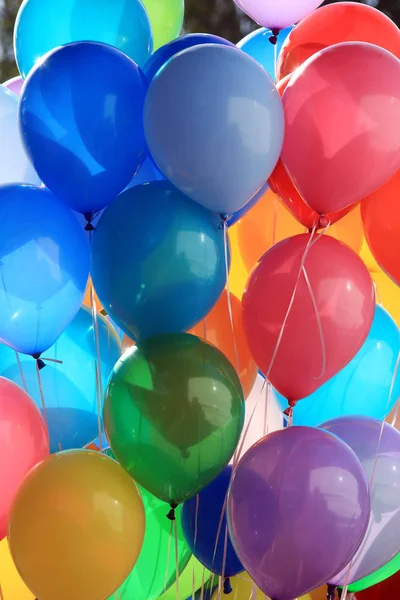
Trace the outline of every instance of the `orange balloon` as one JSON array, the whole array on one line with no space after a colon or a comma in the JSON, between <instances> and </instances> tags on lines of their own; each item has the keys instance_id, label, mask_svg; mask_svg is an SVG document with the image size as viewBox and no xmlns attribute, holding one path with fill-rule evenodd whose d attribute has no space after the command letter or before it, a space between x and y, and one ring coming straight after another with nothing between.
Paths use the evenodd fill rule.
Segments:
<instances>
[{"instance_id":1,"label":"orange balloon","mask_svg":"<svg viewBox=\"0 0 400 600\"><path fill-rule=\"evenodd\" d=\"M75 450L51 455L29 473L16 496L11 513L8 538L11 554L19 573L27 586L41 600L84 600L108 598L123 582L131 571L140 553L145 531L145 516L141 496L133 480L116 461L100 453L86 450Z\"/></svg>"},{"instance_id":2,"label":"orange balloon","mask_svg":"<svg viewBox=\"0 0 400 600\"><path fill-rule=\"evenodd\" d=\"M246 399L249 395L257 377L258 369L256 364L251 356L243 328L241 302L232 293L230 297L232 313L233 329L231 324L229 312L227 291L225 289L218 301L206 318L188 332L201 338L205 339L214 345L227 357L238 372Z\"/></svg>"}]
</instances>

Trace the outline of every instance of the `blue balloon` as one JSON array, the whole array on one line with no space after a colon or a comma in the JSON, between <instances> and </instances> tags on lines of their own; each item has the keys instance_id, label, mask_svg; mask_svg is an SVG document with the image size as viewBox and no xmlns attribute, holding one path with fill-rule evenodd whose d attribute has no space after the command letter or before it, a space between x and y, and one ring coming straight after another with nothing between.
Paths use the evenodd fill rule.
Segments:
<instances>
[{"instance_id":1,"label":"blue balloon","mask_svg":"<svg viewBox=\"0 0 400 600\"><path fill-rule=\"evenodd\" d=\"M144 107L144 128L150 152L157 165L172 184L192 199L214 212L229 216L244 207L266 182L278 161L283 143L284 129L284 117L281 99L271 79L263 68L254 60L234 47L214 44L204 44L187 49L177 54L159 71L150 84Z\"/></svg>"},{"instance_id":2,"label":"blue balloon","mask_svg":"<svg viewBox=\"0 0 400 600\"><path fill-rule=\"evenodd\" d=\"M203 33L195 33L180 37L159 48L148 60L144 66L143 70L149 82L150 82L161 68L174 56L185 49L204 44L216 44L234 47L234 44L222 37L215 35Z\"/></svg>"},{"instance_id":3,"label":"blue balloon","mask_svg":"<svg viewBox=\"0 0 400 600\"><path fill-rule=\"evenodd\" d=\"M277 58L287 37L294 27L290 26L280 31L277 37L276 50L270 40L272 34L271 30L264 28L256 29L258 30L252 32L240 41L237 45L238 48L253 58L264 67L274 81L275 79L275 52Z\"/></svg>"},{"instance_id":4,"label":"blue balloon","mask_svg":"<svg viewBox=\"0 0 400 600\"><path fill-rule=\"evenodd\" d=\"M114 322L130 337L137 340L164 333L186 331L203 318L217 301L226 284L226 273L223 232L218 217L192 201L177 190L168 181L158 181L135 187L122 193L105 211L94 233L92 244L91 272L95 289L103 306Z\"/></svg>"},{"instance_id":5,"label":"blue balloon","mask_svg":"<svg viewBox=\"0 0 400 600\"><path fill-rule=\"evenodd\" d=\"M227 466L214 481L202 490L198 495L183 504L182 515L182 527L185 539L191 551L200 562L213 573L230 577L236 575L244 570L243 566L235 552L228 532L226 548L226 558L224 562L225 534L227 525L225 504L232 473L232 466ZM221 514L223 517L221 522Z\"/></svg>"},{"instance_id":6,"label":"blue balloon","mask_svg":"<svg viewBox=\"0 0 400 600\"><path fill-rule=\"evenodd\" d=\"M14 184L0 187L0 341L23 353L37 357L53 344L77 313L82 303L89 273L89 247L83 231L72 212L48 190L27 185Z\"/></svg>"},{"instance_id":7,"label":"blue balloon","mask_svg":"<svg viewBox=\"0 0 400 600\"><path fill-rule=\"evenodd\" d=\"M20 105L20 123L23 142L37 172L46 187L77 212L89 215L107 206L127 185L146 157L146 147L143 129L143 107L146 90L144 77L137 65L121 52L103 44L84 42L65 46L51 52L30 74L23 89Z\"/></svg>"},{"instance_id":8,"label":"blue balloon","mask_svg":"<svg viewBox=\"0 0 400 600\"><path fill-rule=\"evenodd\" d=\"M400 371L396 371L396 364L400 349L400 332L395 322L387 312L381 306L377 305L371 330L365 342L360 350L347 366L310 396L298 402L293 411L293 425L317 426L326 421L344 416L359 415L375 418L381 420L391 411L400 395ZM287 401L279 394L275 392L283 409L288 407ZM391 393L392 382L394 387Z\"/></svg>"},{"instance_id":9,"label":"blue balloon","mask_svg":"<svg viewBox=\"0 0 400 600\"><path fill-rule=\"evenodd\" d=\"M102 316L97 317L98 345L101 367L101 388L96 393L96 367L97 353L91 313L87 308L83 307L54 345L46 351L45 359L61 360L61 364L48 360L45 367L40 371L45 410L43 408L35 362L31 357L20 355L23 379L17 362L16 353L11 348L0 344L0 376L10 379L22 387L26 386L28 392L48 422L51 452L82 447L94 439L98 431L98 410L97 397L102 407L103 397L99 395L104 392L109 375L120 355L120 344L116 333Z\"/></svg>"},{"instance_id":10,"label":"blue balloon","mask_svg":"<svg viewBox=\"0 0 400 600\"><path fill-rule=\"evenodd\" d=\"M100 0L63 0L25 0L20 7L16 21L14 36L14 46L16 59L20 73L25 78L37 62L49 51L72 42L87 41L101 42L115 47L124 52L140 66L144 64L151 53L153 44L150 23L146 10L140 0ZM103 76L100 69L98 75Z\"/></svg>"},{"instance_id":11,"label":"blue balloon","mask_svg":"<svg viewBox=\"0 0 400 600\"><path fill-rule=\"evenodd\" d=\"M247 212L253 208L266 192L268 189L268 181L262 187L244 207L238 211L234 213L228 218L227 223L229 227L233 225L239 221Z\"/></svg>"}]
</instances>

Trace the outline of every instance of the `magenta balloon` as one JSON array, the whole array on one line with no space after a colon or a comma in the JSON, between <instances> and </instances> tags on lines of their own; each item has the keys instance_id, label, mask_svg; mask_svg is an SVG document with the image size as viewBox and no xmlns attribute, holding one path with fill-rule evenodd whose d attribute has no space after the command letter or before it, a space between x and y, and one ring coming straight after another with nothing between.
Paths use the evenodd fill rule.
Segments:
<instances>
[{"instance_id":1,"label":"magenta balloon","mask_svg":"<svg viewBox=\"0 0 400 600\"><path fill-rule=\"evenodd\" d=\"M261 25L270 29L281 30L298 22L312 12L322 4L323 0L234 0L237 5L249 16L255 21Z\"/></svg>"},{"instance_id":2,"label":"magenta balloon","mask_svg":"<svg viewBox=\"0 0 400 600\"><path fill-rule=\"evenodd\" d=\"M21 76L17 76L15 77L10 79L3 83L3 86L8 88L11 91L17 96L19 96L24 82L23 78Z\"/></svg>"},{"instance_id":3,"label":"magenta balloon","mask_svg":"<svg viewBox=\"0 0 400 600\"><path fill-rule=\"evenodd\" d=\"M354 452L336 436L320 429L305 427L292 427L285 430L268 435L252 447L241 460L233 476L228 501L228 518L230 535L241 562L259 588L273 600L292 600L322 585L347 564L358 549L367 529L370 512L370 497L367 477Z\"/></svg>"},{"instance_id":4,"label":"magenta balloon","mask_svg":"<svg viewBox=\"0 0 400 600\"><path fill-rule=\"evenodd\" d=\"M348 566L329 581L336 585L343 585L346 580L350 583L368 576L392 560L400 551L400 432L386 422L383 426L381 421L369 418L358 417L343 417L325 422L321 427L336 435L352 448L360 460L372 485L371 490L371 513L369 527L359 549Z\"/></svg>"}]
</instances>

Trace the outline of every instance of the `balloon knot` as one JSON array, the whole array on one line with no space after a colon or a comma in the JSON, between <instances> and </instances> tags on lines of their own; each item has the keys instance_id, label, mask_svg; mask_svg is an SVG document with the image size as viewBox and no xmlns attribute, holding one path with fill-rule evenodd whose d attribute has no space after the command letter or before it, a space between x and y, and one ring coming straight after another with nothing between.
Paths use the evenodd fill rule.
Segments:
<instances>
[{"instance_id":1,"label":"balloon knot","mask_svg":"<svg viewBox=\"0 0 400 600\"><path fill-rule=\"evenodd\" d=\"M175 521L176 519L175 511L179 504L173 503L170 504L171 509L167 515L167 518L171 521Z\"/></svg>"},{"instance_id":2,"label":"balloon knot","mask_svg":"<svg viewBox=\"0 0 400 600\"><path fill-rule=\"evenodd\" d=\"M325 215L320 215L318 223L318 229L323 229L327 228L330 222L328 217Z\"/></svg>"},{"instance_id":3,"label":"balloon knot","mask_svg":"<svg viewBox=\"0 0 400 600\"><path fill-rule=\"evenodd\" d=\"M39 358L35 360L37 361L37 366L39 370L42 370L46 365L44 361L40 358Z\"/></svg>"},{"instance_id":4,"label":"balloon knot","mask_svg":"<svg viewBox=\"0 0 400 600\"><path fill-rule=\"evenodd\" d=\"M228 578L227 576L224 580L223 590L224 594L231 594L233 590L231 584L229 576Z\"/></svg>"},{"instance_id":5,"label":"balloon knot","mask_svg":"<svg viewBox=\"0 0 400 600\"><path fill-rule=\"evenodd\" d=\"M226 225L228 221L229 217L229 215L220 214L221 222L219 228L219 229L223 229Z\"/></svg>"},{"instance_id":6,"label":"balloon knot","mask_svg":"<svg viewBox=\"0 0 400 600\"><path fill-rule=\"evenodd\" d=\"M92 223L88 222L85 227L84 230L88 232L93 231L95 230L94 225L93 227Z\"/></svg>"},{"instance_id":7,"label":"balloon knot","mask_svg":"<svg viewBox=\"0 0 400 600\"><path fill-rule=\"evenodd\" d=\"M105 317L107 316L107 311L103 308L100 312L101 315Z\"/></svg>"},{"instance_id":8,"label":"balloon knot","mask_svg":"<svg viewBox=\"0 0 400 600\"><path fill-rule=\"evenodd\" d=\"M272 29L271 30L272 34L269 38L269 40L272 45L276 45L278 41L279 29L274 28Z\"/></svg>"},{"instance_id":9,"label":"balloon knot","mask_svg":"<svg viewBox=\"0 0 400 600\"><path fill-rule=\"evenodd\" d=\"M84 213L84 218L86 219L87 223L84 229L84 230L89 232L94 231L95 228L94 227L92 224L93 216L94 218L94 213L92 212L90 213Z\"/></svg>"},{"instance_id":10,"label":"balloon knot","mask_svg":"<svg viewBox=\"0 0 400 600\"><path fill-rule=\"evenodd\" d=\"M288 398L288 404L289 404L288 408L284 411L284 415L288 416L290 419L293 415L293 410L297 403L297 401L295 400L289 400Z\"/></svg>"},{"instance_id":11,"label":"balloon knot","mask_svg":"<svg viewBox=\"0 0 400 600\"><path fill-rule=\"evenodd\" d=\"M328 583L327 590L327 597L326 595L327 600L335 600L336 592L336 586L329 584Z\"/></svg>"}]
</instances>

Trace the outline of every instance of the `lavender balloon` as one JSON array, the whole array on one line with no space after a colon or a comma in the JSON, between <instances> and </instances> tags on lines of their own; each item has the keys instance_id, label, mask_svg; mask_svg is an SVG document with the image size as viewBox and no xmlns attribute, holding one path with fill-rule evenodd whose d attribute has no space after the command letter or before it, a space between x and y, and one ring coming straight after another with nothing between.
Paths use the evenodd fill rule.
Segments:
<instances>
[{"instance_id":1,"label":"lavender balloon","mask_svg":"<svg viewBox=\"0 0 400 600\"><path fill-rule=\"evenodd\" d=\"M228 501L228 520L231 539L241 562L259 588L273 600L292 600L324 584L349 562L359 547L367 529L370 512L370 499L368 482L364 471L354 452L336 436L320 429L305 427L292 427L264 437L247 452L241 460L233 476Z\"/></svg>"},{"instance_id":2,"label":"lavender balloon","mask_svg":"<svg viewBox=\"0 0 400 600\"><path fill-rule=\"evenodd\" d=\"M3 83L3 86L7 88L11 91L17 96L19 96L24 82L23 78L21 76L17 76L10 79Z\"/></svg>"},{"instance_id":3,"label":"lavender balloon","mask_svg":"<svg viewBox=\"0 0 400 600\"><path fill-rule=\"evenodd\" d=\"M343 417L324 423L321 427L339 437L352 448L360 460L366 472L371 485L372 506L368 530L358 551L349 565L329 582L335 585L343 585L347 579L348 583L358 580L372 573L390 561L400 550L400 432L386 423L382 426L382 421L363 417Z\"/></svg>"},{"instance_id":4,"label":"lavender balloon","mask_svg":"<svg viewBox=\"0 0 400 600\"><path fill-rule=\"evenodd\" d=\"M249 16L255 21L263 26L273 30L280 30L298 22L312 12L322 4L323 0L234 0L237 5Z\"/></svg>"}]
</instances>

